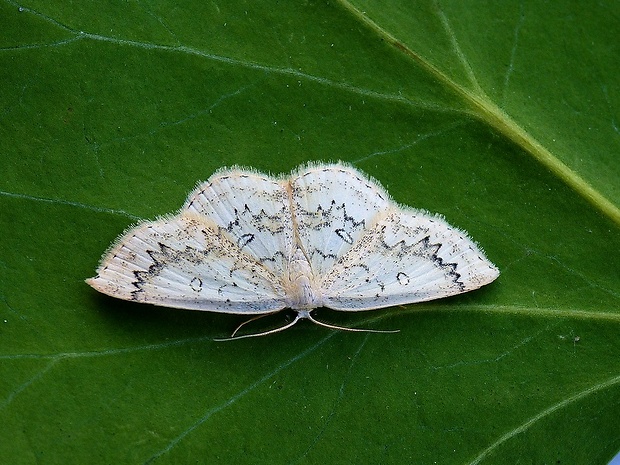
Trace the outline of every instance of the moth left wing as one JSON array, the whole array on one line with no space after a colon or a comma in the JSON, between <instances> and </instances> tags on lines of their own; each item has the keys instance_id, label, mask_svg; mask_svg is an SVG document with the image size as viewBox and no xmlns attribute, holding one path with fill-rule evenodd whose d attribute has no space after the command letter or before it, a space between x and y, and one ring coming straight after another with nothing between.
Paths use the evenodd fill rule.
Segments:
<instances>
[{"instance_id":1,"label":"moth left wing","mask_svg":"<svg viewBox=\"0 0 620 465\"><path fill-rule=\"evenodd\" d=\"M284 293L280 276L276 276L253 257L240 249L237 244L224 235L219 227L205 217L189 212L183 212L177 216L143 223L131 229L121 236L104 257L97 271L98 275L86 282L100 292L121 299L179 308L241 314L260 314L273 312L285 308Z\"/></svg>"},{"instance_id":2,"label":"moth left wing","mask_svg":"<svg viewBox=\"0 0 620 465\"><path fill-rule=\"evenodd\" d=\"M190 212L206 217L216 225L220 234L236 244L241 250L252 256L278 277L285 275L292 250L293 238L293 231L290 206L288 194L282 182L271 177L255 171L234 168L222 170L214 174L205 182L200 184L189 196L182 210Z\"/></svg>"}]
</instances>

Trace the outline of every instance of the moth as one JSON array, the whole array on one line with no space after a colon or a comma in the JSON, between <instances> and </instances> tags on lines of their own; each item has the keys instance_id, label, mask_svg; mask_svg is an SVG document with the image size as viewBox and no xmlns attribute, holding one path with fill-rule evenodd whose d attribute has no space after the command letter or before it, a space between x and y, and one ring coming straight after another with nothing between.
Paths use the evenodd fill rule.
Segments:
<instances>
[{"instance_id":1,"label":"moth","mask_svg":"<svg viewBox=\"0 0 620 465\"><path fill-rule=\"evenodd\" d=\"M320 307L349 312L371 310L447 297L477 289L495 280L500 273L465 232L449 225L441 216L397 204L378 182L348 164L303 164L287 176L273 177L253 170L236 167L222 169L197 186L178 213L138 224L122 234L104 255L94 277L86 282L98 291L120 299L171 307L258 317L289 308L296 312L295 318L284 326L260 333L237 337L265 335L287 329L303 318L331 328L345 329L316 320L310 312Z\"/></svg>"}]
</instances>

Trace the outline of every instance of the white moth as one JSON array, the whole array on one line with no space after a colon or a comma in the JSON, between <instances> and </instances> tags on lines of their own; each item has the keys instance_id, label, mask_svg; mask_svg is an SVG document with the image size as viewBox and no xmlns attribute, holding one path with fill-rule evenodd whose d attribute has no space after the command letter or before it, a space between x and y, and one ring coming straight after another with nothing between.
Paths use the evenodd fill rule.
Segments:
<instances>
[{"instance_id":1,"label":"white moth","mask_svg":"<svg viewBox=\"0 0 620 465\"><path fill-rule=\"evenodd\" d=\"M275 178L255 171L238 168L220 170L195 189L177 214L141 223L125 232L105 254L94 278L86 282L100 292L116 298L177 308L259 316L289 308L296 311L295 319L283 327L250 336L268 334L286 329L304 318L331 328L311 316L312 308L325 307L342 311L362 311L441 298L476 289L495 280L500 273L467 234L447 224L440 216L398 205L377 182L354 168L343 164L311 164L295 169L290 176Z\"/></svg>"}]
</instances>

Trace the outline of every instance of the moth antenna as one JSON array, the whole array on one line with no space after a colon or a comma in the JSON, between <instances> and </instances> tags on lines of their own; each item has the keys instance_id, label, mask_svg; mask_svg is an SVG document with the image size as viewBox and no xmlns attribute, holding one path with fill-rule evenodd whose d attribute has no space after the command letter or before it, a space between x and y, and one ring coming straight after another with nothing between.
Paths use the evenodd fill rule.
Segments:
<instances>
[{"instance_id":1,"label":"moth antenna","mask_svg":"<svg viewBox=\"0 0 620 465\"><path fill-rule=\"evenodd\" d=\"M401 330L384 330L368 329L356 328L344 327L333 325L319 321L314 318L308 313L305 317L317 325L332 329L339 330L354 332L358 332L381 333L396 333Z\"/></svg>"},{"instance_id":2,"label":"moth antenna","mask_svg":"<svg viewBox=\"0 0 620 465\"><path fill-rule=\"evenodd\" d=\"M262 332L238 336L234 336L240 327L247 323L259 318L260 317L255 317L243 323L232 333L231 337L225 338L217 338L213 341L228 341L241 339L253 337L257 337L264 336L272 334L283 331L293 326L300 318L298 314L293 321L281 327L266 331ZM260 316L265 316L264 314Z\"/></svg>"},{"instance_id":3,"label":"moth antenna","mask_svg":"<svg viewBox=\"0 0 620 465\"><path fill-rule=\"evenodd\" d=\"M235 338L236 333L244 326L247 324L257 320L264 317L271 315L273 313L268 313L266 314L262 314L254 317L241 323L233 332L230 337L231 338Z\"/></svg>"}]
</instances>

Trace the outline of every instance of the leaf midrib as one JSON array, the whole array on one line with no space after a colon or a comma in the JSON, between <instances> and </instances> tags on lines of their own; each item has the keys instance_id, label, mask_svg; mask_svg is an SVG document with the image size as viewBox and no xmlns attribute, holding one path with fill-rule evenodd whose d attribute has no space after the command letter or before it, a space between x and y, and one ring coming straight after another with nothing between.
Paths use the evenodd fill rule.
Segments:
<instances>
[{"instance_id":1,"label":"leaf midrib","mask_svg":"<svg viewBox=\"0 0 620 465\"><path fill-rule=\"evenodd\" d=\"M450 90L472 110L471 114L519 146L581 196L604 215L620 226L620 208L613 203L573 170L567 166L530 134L519 125L497 105L493 102L478 84L471 69L464 60L464 56L456 46L455 51L474 87L473 91L466 88L454 81L422 55L416 53L361 11L354 6L347 0L338 0L341 5L357 19L385 41L389 43L408 58L413 61L431 76Z\"/></svg>"}]
</instances>

